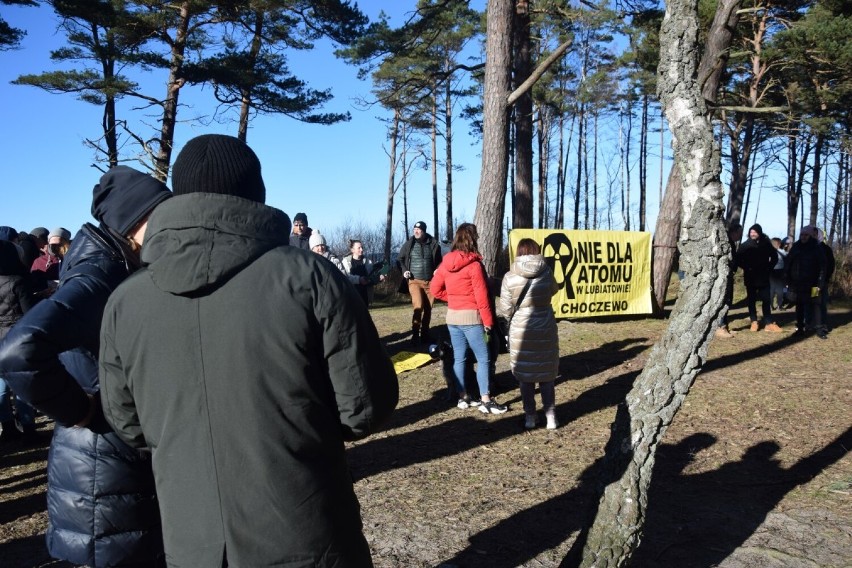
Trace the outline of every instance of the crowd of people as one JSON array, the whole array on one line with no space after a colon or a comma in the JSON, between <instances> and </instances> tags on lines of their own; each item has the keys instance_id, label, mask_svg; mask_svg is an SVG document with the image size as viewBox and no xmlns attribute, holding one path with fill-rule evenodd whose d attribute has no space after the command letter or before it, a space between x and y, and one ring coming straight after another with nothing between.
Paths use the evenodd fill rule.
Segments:
<instances>
[{"instance_id":1,"label":"crowd of people","mask_svg":"<svg viewBox=\"0 0 852 568\"><path fill-rule=\"evenodd\" d=\"M798 336L804 336L812 332L821 339L827 339L831 329L828 324L827 311L829 296L828 289L835 267L835 259L832 249L825 241L825 232L812 225L806 225L800 231L799 239L794 241L794 237L770 238L764 233L760 224L754 224L749 228L746 240L741 243L742 227L738 224L733 224L727 229L732 252L731 271L742 270L750 325L749 329L753 332L763 331L778 333L784 331L775 320L773 313L795 306L796 327L793 333ZM726 311L716 332L718 338L731 338L737 333L729 328ZM730 308L733 292L733 278L729 278L726 294L726 303ZM761 303L761 316L757 312L757 302Z\"/></svg>"},{"instance_id":2,"label":"crowd of people","mask_svg":"<svg viewBox=\"0 0 852 568\"><path fill-rule=\"evenodd\" d=\"M187 142L173 164L171 189L151 176L122 165L108 170L93 187L91 213L97 223L85 223L73 238L67 229L38 227L26 234L0 226L0 442L33 439L36 410L54 421L47 476L47 550L56 559L96 567L126 565L159 566L297 565L355 567L372 566L343 444L370 435L384 424L398 403L398 379L368 311L374 286L385 279L389 265L368 259L361 239L350 239L348 254L339 259L302 211L293 217L268 205L259 159L246 143L226 135L202 135ZM488 277L479 251L477 226L461 223L446 255L423 221L416 221L396 260L412 305L410 344L416 348L433 341L432 308L436 299L445 302L455 407L499 416L508 410L492 394L495 334L506 335L511 371L519 384L526 430L540 426L535 396L538 386L546 429L557 429L555 385L559 370L559 339L551 302L559 287L537 241L520 239L509 272L496 284ZM734 266L744 271L751 330L781 331L771 313L794 301L799 331L809 326L825 338L827 289L834 260L819 231L808 225L795 243L771 242L755 224L733 258ZM475 382L466 381L475 361Z\"/></svg>"}]
</instances>

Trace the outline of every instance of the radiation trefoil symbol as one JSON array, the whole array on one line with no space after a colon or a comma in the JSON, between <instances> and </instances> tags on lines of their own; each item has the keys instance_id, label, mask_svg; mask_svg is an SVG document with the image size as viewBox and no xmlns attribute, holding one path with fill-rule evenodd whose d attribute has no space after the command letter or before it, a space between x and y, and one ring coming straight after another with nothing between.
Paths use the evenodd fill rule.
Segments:
<instances>
[{"instance_id":1,"label":"radiation trefoil symbol","mask_svg":"<svg viewBox=\"0 0 852 568\"><path fill-rule=\"evenodd\" d=\"M544 238L542 250L542 254L546 262L551 269L558 285L560 289L565 289L566 299L575 299L575 295L572 282L571 277L578 263L571 241L565 233L553 233Z\"/></svg>"}]
</instances>

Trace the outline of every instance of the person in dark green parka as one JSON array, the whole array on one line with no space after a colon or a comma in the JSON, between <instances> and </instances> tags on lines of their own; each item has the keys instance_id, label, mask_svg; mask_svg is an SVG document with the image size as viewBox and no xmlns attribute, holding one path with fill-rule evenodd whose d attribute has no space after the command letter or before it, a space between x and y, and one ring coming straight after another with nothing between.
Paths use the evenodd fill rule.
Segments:
<instances>
[{"instance_id":1,"label":"person in dark green parka","mask_svg":"<svg viewBox=\"0 0 852 568\"><path fill-rule=\"evenodd\" d=\"M101 334L101 393L104 415L127 444L151 449L168 566L265 566L359 568L373 565L363 533L359 507L345 458L344 441L369 436L388 418L398 401L398 380L365 305L342 273L316 254L287 245L291 222L284 212L265 205L265 190L257 157L247 145L231 136L203 135L188 142L174 163L172 184L175 195L151 217L141 259L146 266L115 291L106 307Z\"/></svg>"}]
</instances>

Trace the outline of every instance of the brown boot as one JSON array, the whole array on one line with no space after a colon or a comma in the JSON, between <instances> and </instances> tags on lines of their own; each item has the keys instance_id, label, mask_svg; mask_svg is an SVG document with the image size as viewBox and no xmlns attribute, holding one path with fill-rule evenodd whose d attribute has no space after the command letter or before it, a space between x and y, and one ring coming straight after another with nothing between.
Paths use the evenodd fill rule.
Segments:
<instances>
[{"instance_id":1,"label":"brown boot","mask_svg":"<svg viewBox=\"0 0 852 568\"><path fill-rule=\"evenodd\" d=\"M727 326L720 326L715 333L715 337L725 339L734 337L734 334L729 330Z\"/></svg>"},{"instance_id":2,"label":"brown boot","mask_svg":"<svg viewBox=\"0 0 852 568\"><path fill-rule=\"evenodd\" d=\"M764 330L768 332L772 332L776 333L783 332L783 330L780 326L773 322L768 324L764 327Z\"/></svg>"},{"instance_id":3,"label":"brown boot","mask_svg":"<svg viewBox=\"0 0 852 568\"><path fill-rule=\"evenodd\" d=\"M759 331L759 324L757 321L753 321L752 323L751 321L750 331L755 332Z\"/></svg>"}]
</instances>

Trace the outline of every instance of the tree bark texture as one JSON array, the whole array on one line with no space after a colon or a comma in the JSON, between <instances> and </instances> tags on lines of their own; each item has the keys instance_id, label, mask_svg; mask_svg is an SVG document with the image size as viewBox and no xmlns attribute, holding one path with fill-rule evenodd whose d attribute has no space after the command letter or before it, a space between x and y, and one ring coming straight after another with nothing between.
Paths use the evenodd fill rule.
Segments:
<instances>
[{"instance_id":1,"label":"tree bark texture","mask_svg":"<svg viewBox=\"0 0 852 568\"><path fill-rule=\"evenodd\" d=\"M671 169L658 215L653 240L653 254L652 277L656 316L662 316L671 274L677 254L677 244L680 231L681 189L681 181L677 167ZM698 79L703 98L709 103L714 103L717 99L719 82L726 65L733 35L739 20L738 8L742 0L720 0L711 27L705 42L704 51L699 64Z\"/></svg>"},{"instance_id":2,"label":"tree bark texture","mask_svg":"<svg viewBox=\"0 0 852 568\"><path fill-rule=\"evenodd\" d=\"M184 84L184 80L181 76L188 36L189 25L192 14L190 8L190 2L183 2L180 6L180 16L174 39L171 45L171 55L166 97L163 103L163 110L159 148L154 160L155 166L155 177L164 182L168 177L171 162L180 90Z\"/></svg>"},{"instance_id":3,"label":"tree bark texture","mask_svg":"<svg viewBox=\"0 0 852 568\"><path fill-rule=\"evenodd\" d=\"M451 80L448 78L445 82L444 118L445 126L445 145L446 158L445 162L446 180L446 216L445 239L448 242L452 242L454 234L453 210L452 206L453 196L453 166L452 145L453 141L452 128L452 89ZM438 230L436 225L435 234L438 237Z\"/></svg>"},{"instance_id":4,"label":"tree bark texture","mask_svg":"<svg viewBox=\"0 0 852 568\"><path fill-rule=\"evenodd\" d=\"M533 228L533 209L532 205L533 185L533 106L531 89L528 89L517 101L514 108L515 126L515 178L513 220L513 228ZM530 18L527 1L522 0L517 3L514 30L515 44L514 75L516 84L522 84L530 75L532 67L530 41Z\"/></svg>"},{"instance_id":5,"label":"tree bark texture","mask_svg":"<svg viewBox=\"0 0 852 568\"><path fill-rule=\"evenodd\" d=\"M603 468L605 475L596 519L586 535L580 535L584 544L581 567L623 566L640 541L657 447L682 404L705 360L709 343L724 305L726 282L729 272L729 246L722 218L723 214L720 153L714 142L712 128L697 78L698 44L697 0L672 0L668 3L660 34L661 54L658 72L658 91L672 134L675 162L682 180L682 214L684 221L680 239L682 266L686 275L667 330L652 350L645 367L617 413Z\"/></svg>"},{"instance_id":6,"label":"tree bark texture","mask_svg":"<svg viewBox=\"0 0 852 568\"><path fill-rule=\"evenodd\" d=\"M502 247L502 221L505 209L505 197L508 172L508 134L509 116L507 100L510 89L511 49L511 30L515 2L511 0L489 0L486 15L487 34L486 39L486 60L484 78L482 164L478 196L474 221L479 233L479 248L484 258L484 264L488 274L494 274L497 267L497 259Z\"/></svg>"}]
</instances>

